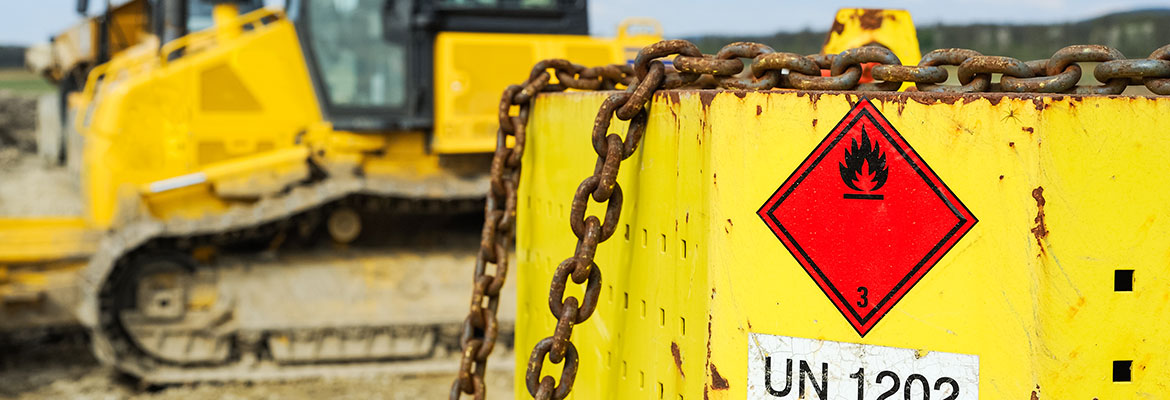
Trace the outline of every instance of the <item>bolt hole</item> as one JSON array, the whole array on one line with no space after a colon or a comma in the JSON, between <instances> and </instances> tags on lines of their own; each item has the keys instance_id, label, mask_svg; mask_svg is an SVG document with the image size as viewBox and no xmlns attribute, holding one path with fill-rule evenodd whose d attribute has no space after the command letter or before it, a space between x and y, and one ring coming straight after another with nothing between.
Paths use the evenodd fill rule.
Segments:
<instances>
[{"instance_id":1,"label":"bolt hole","mask_svg":"<svg viewBox=\"0 0 1170 400\"><path fill-rule=\"evenodd\" d=\"M1113 362L1113 382L1130 382L1131 380L1132 360L1117 360Z\"/></svg>"},{"instance_id":2,"label":"bolt hole","mask_svg":"<svg viewBox=\"0 0 1170 400\"><path fill-rule=\"evenodd\" d=\"M1117 292L1133 292L1134 270L1124 269L1119 269L1115 271L1115 275L1114 290Z\"/></svg>"}]
</instances>

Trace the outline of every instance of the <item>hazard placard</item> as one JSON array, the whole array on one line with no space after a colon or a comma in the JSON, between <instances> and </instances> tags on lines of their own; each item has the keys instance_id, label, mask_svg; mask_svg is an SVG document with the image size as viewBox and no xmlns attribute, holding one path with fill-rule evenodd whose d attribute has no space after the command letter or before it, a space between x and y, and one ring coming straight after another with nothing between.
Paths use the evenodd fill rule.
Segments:
<instances>
[{"instance_id":1,"label":"hazard placard","mask_svg":"<svg viewBox=\"0 0 1170 400\"><path fill-rule=\"evenodd\" d=\"M862 98L763 205L757 213L859 334L863 336L978 222L972 214L895 129L868 100Z\"/></svg>"}]
</instances>

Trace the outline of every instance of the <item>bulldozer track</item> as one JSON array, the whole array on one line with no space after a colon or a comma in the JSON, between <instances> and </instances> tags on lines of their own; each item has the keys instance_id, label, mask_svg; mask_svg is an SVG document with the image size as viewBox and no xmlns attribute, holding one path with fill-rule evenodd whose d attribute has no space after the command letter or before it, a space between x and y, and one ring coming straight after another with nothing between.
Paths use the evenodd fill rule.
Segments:
<instances>
[{"instance_id":1,"label":"bulldozer track","mask_svg":"<svg viewBox=\"0 0 1170 400\"><path fill-rule=\"evenodd\" d=\"M80 315L87 326L94 327L92 334L94 350L99 359L150 384L166 384L205 381L246 381L389 373L429 373L448 369L458 351L461 319L433 315L430 319L378 324L360 320L324 323L316 326L291 326L277 322L270 326L225 326L220 333L203 326L151 329L147 323L129 330L120 296L126 296L127 283L136 279L136 260L170 252L186 252L203 245L228 246L258 237L267 237L294 229L299 222L318 218L315 213L341 205L385 212L451 216L475 211L484 205L474 194L487 185L485 180L478 178L430 187L412 185L409 194L396 189L402 185L372 183L362 179L331 178L291 188L282 194L237 207L216 216L195 220L160 221L143 217L107 234L82 275L83 306ZM228 264L244 267L196 266L196 270L217 268L221 274L237 274L227 281L254 279L265 271L262 255L235 256ZM453 259L474 257L474 237L463 251L446 249L441 253ZM271 262L269 276L288 274L279 262ZM413 256L421 265L437 255L424 253ZM313 252L293 256L298 259L314 258ZM412 268L414 274L428 274L424 269ZM242 311L232 308L223 318ZM502 334L512 336L510 323Z\"/></svg>"}]
</instances>

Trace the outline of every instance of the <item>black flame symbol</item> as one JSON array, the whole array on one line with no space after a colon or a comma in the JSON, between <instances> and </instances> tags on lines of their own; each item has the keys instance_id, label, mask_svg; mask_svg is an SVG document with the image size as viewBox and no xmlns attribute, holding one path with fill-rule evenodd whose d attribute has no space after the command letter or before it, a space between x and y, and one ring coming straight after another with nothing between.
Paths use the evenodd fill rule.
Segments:
<instances>
[{"instance_id":1,"label":"black flame symbol","mask_svg":"<svg viewBox=\"0 0 1170 400\"><path fill-rule=\"evenodd\" d=\"M860 145L856 139L852 139L852 144L845 152L843 163L839 164L839 172L844 183L850 188L857 191L875 191L881 188L886 183L888 172L885 155L881 151L876 142L871 142L863 126ZM865 189L859 188L857 184L863 180L869 180L873 187ZM862 173L863 165L867 165L867 173Z\"/></svg>"}]
</instances>

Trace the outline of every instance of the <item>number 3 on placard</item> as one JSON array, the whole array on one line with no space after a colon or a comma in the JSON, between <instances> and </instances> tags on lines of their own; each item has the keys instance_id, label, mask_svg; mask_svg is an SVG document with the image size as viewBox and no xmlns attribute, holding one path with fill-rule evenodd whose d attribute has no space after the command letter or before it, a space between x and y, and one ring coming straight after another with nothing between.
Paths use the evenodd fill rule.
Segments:
<instances>
[{"instance_id":1,"label":"number 3 on placard","mask_svg":"<svg viewBox=\"0 0 1170 400\"><path fill-rule=\"evenodd\" d=\"M861 299L857 302L857 306L863 308L868 306L868 291L867 287L861 286L857 288L858 295L859 294Z\"/></svg>"}]
</instances>

